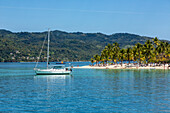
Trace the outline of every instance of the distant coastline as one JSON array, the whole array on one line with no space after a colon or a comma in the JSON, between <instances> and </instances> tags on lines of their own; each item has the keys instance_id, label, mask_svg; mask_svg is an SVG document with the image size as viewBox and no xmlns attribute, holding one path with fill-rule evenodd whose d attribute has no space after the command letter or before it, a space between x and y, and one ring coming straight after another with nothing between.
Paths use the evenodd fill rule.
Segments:
<instances>
[{"instance_id":1,"label":"distant coastline","mask_svg":"<svg viewBox=\"0 0 170 113\"><path fill-rule=\"evenodd\" d=\"M79 69L164 69L169 70L170 68L170 66L167 64L166 63L164 67L164 65L156 66L140 66L132 64L127 65L125 64L121 66L120 64L115 64L117 65L113 65L101 66L96 65L92 66L93 65L79 66L74 67L72 68Z\"/></svg>"},{"instance_id":2,"label":"distant coastline","mask_svg":"<svg viewBox=\"0 0 170 113\"><path fill-rule=\"evenodd\" d=\"M111 43L111 44L116 42L120 44L120 48L126 48L134 46L135 44L139 42L139 43L143 44L148 40L152 40L153 38L145 36L140 36L135 34L125 33L115 33L110 35L99 33L87 33L77 32L71 33L63 31L55 30L51 31L50 54L50 61L83 61L81 60L86 61L91 59L95 54L99 54L105 46L109 43ZM40 50L47 33L45 32L13 32L6 30L1 29L0 32L0 62L21 62L19 61L30 62L35 61L38 59L39 53ZM46 61L46 42L41 56L40 61ZM170 43L170 41L166 40L163 41Z\"/></svg>"}]
</instances>

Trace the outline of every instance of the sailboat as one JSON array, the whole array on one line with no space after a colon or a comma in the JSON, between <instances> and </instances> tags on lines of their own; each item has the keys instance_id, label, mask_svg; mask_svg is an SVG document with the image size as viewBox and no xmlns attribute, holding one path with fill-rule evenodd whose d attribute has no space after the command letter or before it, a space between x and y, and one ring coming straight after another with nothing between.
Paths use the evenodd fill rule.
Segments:
<instances>
[{"instance_id":1,"label":"sailboat","mask_svg":"<svg viewBox=\"0 0 170 113\"><path fill-rule=\"evenodd\" d=\"M48 40L47 55L47 65L46 69L39 69L37 68L39 59L45 42L45 40L44 40L42 48L40 52L40 54L38 58L38 60L34 69L37 76L38 75L69 75L72 71L73 70L69 67L66 68L65 65L55 65L49 66L49 50L50 36L50 31L48 28Z\"/></svg>"}]
</instances>

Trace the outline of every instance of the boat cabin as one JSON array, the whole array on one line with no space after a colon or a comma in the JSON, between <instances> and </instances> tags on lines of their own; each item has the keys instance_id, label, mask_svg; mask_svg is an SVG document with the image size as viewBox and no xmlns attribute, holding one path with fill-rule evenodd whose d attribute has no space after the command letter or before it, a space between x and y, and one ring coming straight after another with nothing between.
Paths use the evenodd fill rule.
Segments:
<instances>
[{"instance_id":1,"label":"boat cabin","mask_svg":"<svg viewBox=\"0 0 170 113\"><path fill-rule=\"evenodd\" d=\"M66 67L63 65L53 65L52 68L55 69L64 69Z\"/></svg>"}]
</instances>

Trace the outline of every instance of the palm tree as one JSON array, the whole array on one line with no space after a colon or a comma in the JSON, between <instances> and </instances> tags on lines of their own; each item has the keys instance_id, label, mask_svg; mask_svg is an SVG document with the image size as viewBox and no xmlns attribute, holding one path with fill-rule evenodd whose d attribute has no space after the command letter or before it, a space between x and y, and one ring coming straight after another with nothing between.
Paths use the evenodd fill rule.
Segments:
<instances>
[{"instance_id":1,"label":"palm tree","mask_svg":"<svg viewBox=\"0 0 170 113\"><path fill-rule=\"evenodd\" d=\"M136 61L137 59L137 47L135 45L132 49L132 55L133 61Z\"/></svg>"},{"instance_id":2,"label":"palm tree","mask_svg":"<svg viewBox=\"0 0 170 113\"><path fill-rule=\"evenodd\" d=\"M160 45L160 42L156 36L153 40L152 38L152 40L154 44L154 48L153 52L154 56L153 54L154 58L151 59L156 59L152 61L155 62L157 62L158 56L158 48L159 50L158 46Z\"/></svg>"},{"instance_id":3,"label":"palm tree","mask_svg":"<svg viewBox=\"0 0 170 113\"><path fill-rule=\"evenodd\" d=\"M166 42L162 42L161 40L159 47L158 45L159 51L159 61L164 63L165 66L165 62L166 62L169 60L167 59L169 55L170 57L169 44ZM167 61L166 61L166 60L167 60Z\"/></svg>"},{"instance_id":4,"label":"palm tree","mask_svg":"<svg viewBox=\"0 0 170 113\"><path fill-rule=\"evenodd\" d=\"M127 48L126 51L126 58L129 62L130 65L130 62L132 54L132 49L131 48Z\"/></svg>"},{"instance_id":5,"label":"palm tree","mask_svg":"<svg viewBox=\"0 0 170 113\"><path fill-rule=\"evenodd\" d=\"M161 43L160 42L156 36L155 38L151 40L154 42L155 46L157 46Z\"/></svg>"},{"instance_id":6,"label":"palm tree","mask_svg":"<svg viewBox=\"0 0 170 113\"><path fill-rule=\"evenodd\" d=\"M121 49L119 55L119 59L121 62L121 67L124 59L125 49Z\"/></svg>"},{"instance_id":7,"label":"palm tree","mask_svg":"<svg viewBox=\"0 0 170 113\"><path fill-rule=\"evenodd\" d=\"M139 65L141 65L141 58L143 45L139 43L138 43L134 46L136 46L137 52L137 58L139 62Z\"/></svg>"},{"instance_id":8,"label":"palm tree","mask_svg":"<svg viewBox=\"0 0 170 113\"><path fill-rule=\"evenodd\" d=\"M110 58L111 58L112 53L113 51L112 52L113 46L111 44L107 44L109 45L105 46L105 51L106 49L108 53L107 53Z\"/></svg>"},{"instance_id":9,"label":"palm tree","mask_svg":"<svg viewBox=\"0 0 170 113\"><path fill-rule=\"evenodd\" d=\"M161 41L157 48L158 56L159 62L162 62L163 54L163 53L165 49L163 41L162 43Z\"/></svg>"},{"instance_id":10,"label":"palm tree","mask_svg":"<svg viewBox=\"0 0 170 113\"><path fill-rule=\"evenodd\" d=\"M94 58L96 62L96 66L98 64L100 60L100 56L98 55L94 55Z\"/></svg>"},{"instance_id":11,"label":"palm tree","mask_svg":"<svg viewBox=\"0 0 170 113\"><path fill-rule=\"evenodd\" d=\"M107 66L107 62L109 61L109 57L110 58L108 53L109 53L107 49L104 49L101 54L101 56L105 61Z\"/></svg>"},{"instance_id":12,"label":"palm tree","mask_svg":"<svg viewBox=\"0 0 170 113\"><path fill-rule=\"evenodd\" d=\"M100 59L100 60L103 64L104 67L105 60L103 56L101 54Z\"/></svg>"},{"instance_id":13,"label":"palm tree","mask_svg":"<svg viewBox=\"0 0 170 113\"><path fill-rule=\"evenodd\" d=\"M143 53L145 57L147 64L148 64L153 53L153 46L151 41L149 40L147 40L144 45L143 51L144 49Z\"/></svg>"},{"instance_id":14,"label":"palm tree","mask_svg":"<svg viewBox=\"0 0 170 113\"><path fill-rule=\"evenodd\" d=\"M95 61L92 57L91 59L92 67L93 65L93 64Z\"/></svg>"},{"instance_id":15,"label":"palm tree","mask_svg":"<svg viewBox=\"0 0 170 113\"><path fill-rule=\"evenodd\" d=\"M118 43L116 42L114 43L113 44L112 54L111 58L113 61L113 62L117 63L116 62L118 59L118 55L120 51L120 48Z\"/></svg>"},{"instance_id":16,"label":"palm tree","mask_svg":"<svg viewBox=\"0 0 170 113\"><path fill-rule=\"evenodd\" d=\"M169 56L170 58L170 44L166 42L165 43L165 51L164 55L165 53L166 62L168 62L168 58L170 60Z\"/></svg>"}]
</instances>

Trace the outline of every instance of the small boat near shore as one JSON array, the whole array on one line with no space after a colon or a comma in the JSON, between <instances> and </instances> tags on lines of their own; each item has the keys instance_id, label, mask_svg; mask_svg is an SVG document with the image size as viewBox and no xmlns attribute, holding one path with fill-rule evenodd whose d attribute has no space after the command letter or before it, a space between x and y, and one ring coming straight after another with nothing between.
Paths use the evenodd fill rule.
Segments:
<instances>
[{"instance_id":1,"label":"small boat near shore","mask_svg":"<svg viewBox=\"0 0 170 113\"><path fill-rule=\"evenodd\" d=\"M34 69L37 76L38 75L69 75L72 71L71 67L65 67L65 65L63 65L65 63L61 63L62 65L55 65L49 66L49 48L50 36L50 32L48 29L48 40L47 55L47 68L45 69L39 69L37 68L39 59L38 60ZM42 51L41 49L40 54L38 58L40 58L40 56ZM42 47L43 48L45 41L45 39Z\"/></svg>"}]
</instances>

